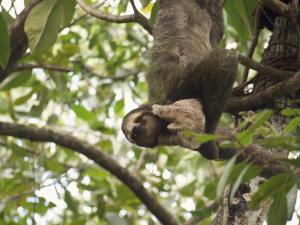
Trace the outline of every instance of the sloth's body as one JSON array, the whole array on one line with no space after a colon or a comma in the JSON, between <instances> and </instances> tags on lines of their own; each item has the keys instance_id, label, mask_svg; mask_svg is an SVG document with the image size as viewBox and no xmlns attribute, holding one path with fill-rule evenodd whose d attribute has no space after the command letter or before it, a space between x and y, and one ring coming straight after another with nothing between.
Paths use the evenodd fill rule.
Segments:
<instances>
[{"instance_id":1,"label":"sloth's body","mask_svg":"<svg viewBox=\"0 0 300 225\"><path fill-rule=\"evenodd\" d=\"M164 105L171 104L179 100L194 98L198 99L204 112L205 116L195 127L203 125L203 121L205 121L205 127L204 132L210 133L214 133L225 104L226 99L230 96L237 69L237 58L233 53L223 49L218 49L216 46L223 33L222 6L222 0L160 0L160 7L153 33L154 37L154 41L147 78L149 93L149 105L155 104ZM149 115L149 110L146 112L144 106L128 113L124 119L122 128L127 138L133 123L138 111L143 118L143 111ZM203 145L198 149L206 158L218 158L218 151L214 142L210 142ZM163 132L156 133L155 143L150 146L162 145L169 144L164 135L169 131L164 128ZM170 144L179 143L183 142L180 140L174 141L178 136L176 130L172 130L170 137ZM184 117L179 116L168 121L169 124L178 123L178 118L181 118L180 124L185 124ZM163 120L165 122L168 118L160 118L161 120L152 119L158 124L154 127L159 127L159 121ZM155 126L143 124L144 129ZM180 130L189 126L182 126L178 130ZM162 134L165 138L159 138ZM138 137L139 141L144 137ZM138 143L142 146L148 146Z\"/></svg>"},{"instance_id":2,"label":"sloth's body","mask_svg":"<svg viewBox=\"0 0 300 225\"><path fill-rule=\"evenodd\" d=\"M147 76L147 80L149 88L149 103L166 104L171 103L177 100L195 96L190 89L185 87L190 85L190 74L192 67L202 60L212 49L216 47L217 40L219 40L222 33L222 21L216 21L213 23L212 18L209 13L209 3L204 1L186 0L160 0L160 9L158 13L157 20L153 30L154 42L150 62L150 67ZM220 10L215 5L214 11ZM212 35L216 38L211 38Z\"/></svg>"}]
</instances>

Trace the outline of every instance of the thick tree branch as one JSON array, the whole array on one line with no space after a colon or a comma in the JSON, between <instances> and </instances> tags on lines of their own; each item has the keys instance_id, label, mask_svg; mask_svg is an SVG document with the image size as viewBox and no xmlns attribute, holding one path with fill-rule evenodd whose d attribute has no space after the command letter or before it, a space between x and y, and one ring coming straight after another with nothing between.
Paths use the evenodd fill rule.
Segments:
<instances>
[{"instance_id":1,"label":"thick tree branch","mask_svg":"<svg viewBox=\"0 0 300 225\"><path fill-rule=\"evenodd\" d=\"M298 71L295 75L287 79L267 88L263 91L244 97L232 97L228 100L225 111L233 113L242 111L255 110L265 106L266 104L271 102L280 97L282 97L293 93L300 88L300 71Z\"/></svg>"},{"instance_id":2,"label":"thick tree branch","mask_svg":"<svg viewBox=\"0 0 300 225\"><path fill-rule=\"evenodd\" d=\"M292 17L292 10L288 5L283 2L279 0L262 0L263 5L267 6L270 9L277 14L285 17L290 18Z\"/></svg>"},{"instance_id":3,"label":"thick tree branch","mask_svg":"<svg viewBox=\"0 0 300 225\"><path fill-rule=\"evenodd\" d=\"M145 30L152 34L152 27L149 21L149 20L136 10L136 8L134 4L132 5L134 10L134 14L121 16L119 15L113 15L109 13L95 9L86 4L84 0L76 0L77 2L83 10L92 16L96 17L97 18L108 22L119 23L137 23L142 26Z\"/></svg>"},{"instance_id":4,"label":"thick tree branch","mask_svg":"<svg viewBox=\"0 0 300 225\"><path fill-rule=\"evenodd\" d=\"M127 169L119 165L112 157L105 153L101 151L96 147L83 141L76 138L68 134L62 133L45 128L35 128L17 124L10 123L0 122L0 135L7 136L12 136L18 138L27 139L32 141L47 142L53 142L61 146L84 155L88 158L93 161L100 166L107 170L115 176L131 189L148 208L157 218L162 224L169 225L179 225L175 218L159 203L153 195L148 192L141 181L137 177L132 175Z\"/></svg>"}]
</instances>

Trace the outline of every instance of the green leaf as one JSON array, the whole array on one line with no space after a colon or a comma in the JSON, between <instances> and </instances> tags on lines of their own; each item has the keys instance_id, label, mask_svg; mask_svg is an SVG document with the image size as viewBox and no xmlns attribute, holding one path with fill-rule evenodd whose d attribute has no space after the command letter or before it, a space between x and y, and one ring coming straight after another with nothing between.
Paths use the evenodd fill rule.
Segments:
<instances>
[{"instance_id":1,"label":"green leaf","mask_svg":"<svg viewBox=\"0 0 300 225\"><path fill-rule=\"evenodd\" d=\"M284 132L291 132L295 130L300 124L300 117L295 117L297 118L294 118L288 123L284 129Z\"/></svg>"},{"instance_id":2,"label":"green leaf","mask_svg":"<svg viewBox=\"0 0 300 225\"><path fill-rule=\"evenodd\" d=\"M14 73L6 78L0 85L0 91L7 91L12 89L23 85L27 83L27 82L31 77L31 73L26 71L23 71L19 73Z\"/></svg>"},{"instance_id":3,"label":"green leaf","mask_svg":"<svg viewBox=\"0 0 300 225\"><path fill-rule=\"evenodd\" d=\"M287 205L286 194L284 193L279 192L274 198L270 209L268 213L268 224L271 225L284 225L286 224L287 216Z\"/></svg>"},{"instance_id":4,"label":"green leaf","mask_svg":"<svg viewBox=\"0 0 300 225\"><path fill-rule=\"evenodd\" d=\"M227 184L228 179L234 165L236 160L237 156L232 157L230 160L226 165L224 168L224 170L219 180L217 187L217 198L219 199L221 197L226 184Z\"/></svg>"},{"instance_id":5,"label":"green leaf","mask_svg":"<svg viewBox=\"0 0 300 225\"><path fill-rule=\"evenodd\" d=\"M215 180L213 180L206 184L203 194L203 195L211 200L214 200L216 197L216 189L217 184Z\"/></svg>"},{"instance_id":6,"label":"green leaf","mask_svg":"<svg viewBox=\"0 0 300 225\"><path fill-rule=\"evenodd\" d=\"M249 33L250 35L252 32L252 26L253 28L251 21L252 21L252 17L251 15L253 9L255 9L251 7L251 4L249 8L247 8L247 2L250 2L247 0L235 0L234 2L235 4L236 10L237 8L236 12L240 17L241 18ZM254 0L253 2L255 2Z\"/></svg>"},{"instance_id":7,"label":"green leaf","mask_svg":"<svg viewBox=\"0 0 300 225\"><path fill-rule=\"evenodd\" d=\"M200 144L215 140L217 139L217 136L213 134L204 134L206 133L201 134L197 134L192 132L193 131L185 130L183 133L184 137L188 138L192 138L195 141Z\"/></svg>"},{"instance_id":8,"label":"green leaf","mask_svg":"<svg viewBox=\"0 0 300 225\"><path fill-rule=\"evenodd\" d=\"M158 11L159 9L158 4L156 1L152 8L150 19L150 23L153 24L155 23L157 17Z\"/></svg>"},{"instance_id":9,"label":"green leaf","mask_svg":"<svg viewBox=\"0 0 300 225\"><path fill-rule=\"evenodd\" d=\"M71 193L67 190L65 190L65 200L67 204L68 208L69 209L76 215L78 215L78 205L79 205L76 200L72 197Z\"/></svg>"},{"instance_id":10,"label":"green leaf","mask_svg":"<svg viewBox=\"0 0 300 225\"><path fill-rule=\"evenodd\" d=\"M43 0L35 7L31 11L27 17L25 23L24 29L28 37L30 50L34 52L38 52L43 51L53 45L56 40L58 32L64 27L69 24L73 17L74 12L75 8L75 0Z\"/></svg>"},{"instance_id":11,"label":"green leaf","mask_svg":"<svg viewBox=\"0 0 300 225\"><path fill-rule=\"evenodd\" d=\"M231 201L234 197L235 194L243 180L243 178L249 168L249 166L246 166L240 173L237 179L231 189L230 198L230 203Z\"/></svg>"},{"instance_id":12,"label":"green leaf","mask_svg":"<svg viewBox=\"0 0 300 225\"><path fill-rule=\"evenodd\" d=\"M18 98L14 101L14 105L21 105L27 102L32 96L35 92L35 90L33 90L28 93Z\"/></svg>"},{"instance_id":13,"label":"green leaf","mask_svg":"<svg viewBox=\"0 0 300 225\"><path fill-rule=\"evenodd\" d=\"M299 150L300 148L300 144L298 139L296 138L298 137L288 136L272 136L259 140L258 139L258 144L266 148L282 148L286 150L295 151Z\"/></svg>"},{"instance_id":14,"label":"green leaf","mask_svg":"<svg viewBox=\"0 0 300 225\"><path fill-rule=\"evenodd\" d=\"M7 26L2 14L1 12L0 17L0 67L5 68L6 64L7 65L10 55L10 40Z\"/></svg>"},{"instance_id":15,"label":"green leaf","mask_svg":"<svg viewBox=\"0 0 300 225\"><path fill-rule=\"evenodd\" d=\"M14 20L14 19L6 10L2 8L2 10L0 14L1 14L8 28L10 25L11 25Z\"/></svg>"},{"instance_id":16,"label":"green leaf","mask_svg":"<svg viewBox=\"0 0 300 225\"><path fill-rule=\"evenodd\" d=\"M281 113L282 115L287 116L300 116L300 109L292 108L287 108L281 111Z\"/></svg>"},{"instance_id":17,"label":"green leaf","mask_svg":"<svg viewBox=\"0 0 300 225\"><path fill-rule=\"evenodd\" d=\"M254 122L252 126L251 125L251 129L256 129L262 125L272 116L273 112L272 110L263 110L263 111L256 114L255 114L254 118Z\"/></svg>"},{"instance_id":18,"label":"green leaf","mask_svg":"<svg viewBox=\"0 0 300 225\"><path fill-rule=\"evenodd\" d=\"M286 196L287 200L287 211L288 219L291 219L294 213L295 209L295 205L296 205L298 189L297 185L294 185L291 189L287 194Z\"/></svg>"},{"instance_id":19,"label":"green leaf","mask_svg":"<svg viewBox=\"0 0 300 225\"><path fill-rule=\"evenodd\" d=\"M241 145L246 146L250 145L252 142L255 130L265 123L268 119L272 116L273 112L272 110L265 110L263 111L258 113L254 115L252 125L246 130L237 134L237 136L236 136L238 141Z\"/></svg>"},{"instance_id":20,"label":"green leaf","mask_svg":"<svg viewBox=\"0 0 300 225\"><path fill-rule=\"evenodd\" d=\"M265 200L266 198L270 197L275 193L276 193L280 190L285 188L289 181L289 175L284 173L285 174L280 174L272 177L266 181L252 197L251 203L251 207L254 209L258 207L261 201Z\"/></svg>"},{"instance_id":21,"label":"green leaf","mask_svg":"<svg viewBox=\"0 0 300 225\"><path fill-rule=\"evenodd\" d=\"M144 8L152 1L150 0L140 0L140 4L141 3L143 8Z\"/></svg>"},{"instance_id":22,"label":"green leaf","mask_svg":"<svg viewBox=\"0 0 300 225\"><path fill-rule=\"evenodd\" d=\"M77 105L73 104L72 106L72 110L73 110L77 117L87 122L90 122L97 121L97 117L96 116L93 112L89 111L84 107L80 105Z\"/></svg>"},{"instance_id":23,"label":"green leaf","mask_svg":"<svg viewBox=\"0 0 300 225\"><path fill-rule=\"evenodd\" d=\"M123 111L125 104L124 99L121 99L119 100L115 103L114 110L117 115L121 115L121 114Z\"/></svg>"}]
</instances>

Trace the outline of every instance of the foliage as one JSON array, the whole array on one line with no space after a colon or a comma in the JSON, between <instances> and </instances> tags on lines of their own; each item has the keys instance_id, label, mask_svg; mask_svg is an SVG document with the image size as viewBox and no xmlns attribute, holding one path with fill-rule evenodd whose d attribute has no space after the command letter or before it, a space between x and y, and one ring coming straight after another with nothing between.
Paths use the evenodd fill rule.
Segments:
<instances>
[{"instance_id":1,"label":"foliage","mask_svg":"<svg viewBox=\"0 0 300 225\"><path fill-rule=\"evenodd\" d=\"M78 6L75 10L75 1L44 0L34 8L26 19L25 30L29 40L30 54L26 54L21 60L20 64L53 65L70 69L66 72L39 68L14 71L9 77L0 84L0 106L1 120L11 121L40 127L46 125L56 129L62 129L92 143L111 155L121 164L141 179L146 187L154 192L156 196L182 223L192 216L199 216L204 219L202 224L208 224L214 216L207 206L219 199L227 183L234 186L231 198L239 185L258 175L262 168L244 163L235 163L236 157L225 163L207 162L196 153L181 149L161 147L147 151L128 143L120 132L120 124L125 112L135 105L147 101L147 89L144 76L147 67L149 50L152 39L142 28L135 24L115 24L102 21L86 15ZM124 185L103 169L95 166L92 162L81 156L51 143L43 144L1 136L0 147L0 224L34 224L33 220L40 224L104 224L119 225L158 224L138 198ZM300 109L286 109L281 113L290 119L283 132L278 133L267 121L273 113L267 110L253 115L245 115L235 142L223 142L223 147L230 146L242 147L249 146L256 138L266 148L282 147L291 151L300 151L300 137L292 135L300 124ZM292 171L272 177L266 181L252 199L252 207L257 207L262 200L272 198L273 202L268 217L269 224L283 224L293 212L294 201L289 200L296 198L295 186L300 184L299 178ZM222 44L228 47L234 42L238 51L245 54L250 44L252 28L252 13L257 1L236 0L228 1L225 6L226 30ZM5 68L10 54L10 44L8 36L8 28L14 18L14 6L6 6L0 1L3 7L0 16L0 67ZM117 15L130 11L129 1L106 1L100 8ZM140 0L141 4L140 10L154 22L157 10L156 1ZM288 164L300 167L300 160L298 158L284 161ZM234 121L226 115L221 121L231 127ZM261 40L255 58L259 57L265 40ZM198 136L199 141L207 140L212 137Z\"/></svg>"}]
</instances>

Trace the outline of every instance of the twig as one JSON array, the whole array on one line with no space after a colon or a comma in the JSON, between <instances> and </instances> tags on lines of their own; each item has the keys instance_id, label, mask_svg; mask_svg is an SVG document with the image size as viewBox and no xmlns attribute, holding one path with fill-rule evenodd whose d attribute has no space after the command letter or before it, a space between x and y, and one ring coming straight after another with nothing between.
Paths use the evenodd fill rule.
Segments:
<instances>
[{"instance_id":1,"label":"twig","mask_svg":"<svg viewBox=\"0 0 300 225\"><path fill-rule=\"evenodd\" d=\"M257 45L260 31L260 19L262 11L261 10L261 5L259 4L256 10L254 19L253 34L251 45L249 49L249 51L247 57L251 60L254 53L255 49ZM243 79L242 77L241 85L247 82L248 77L249 69L248 67L245 67L243 74Z\"/></svg>"},{"instance_id":2,"label":"twig","mask_svg":"<svg viewBox=\"0 0 300 225\"><path fill-rule=\"evenodd\" d=\"M66 28L67 27L71 27L77 23L77 22L81 20L87 15L89 14L86 12L85 13L77 18L73 19L73 21L65 27L63 27L60 31ZM94 9L97 9L105 3L105 1L104 1L100 3L95 5Z\"/></svg>"},{"instance_id":3,"label":"twig","mask_svg":"<svg viewBox=\"0 0 300 225\"><path fill-rule=\"evenodd\" d=\"M70 72L74 71L74 69L69 67L63 67L59 65L40 64L39 64L20 64L16 66L12 69L12 72L16 71L29 70L39 68L39 69L43 69L51 71L64 72Z\"/></svg>"},{"instance_id":4,"label":"twig","mask_svg":"<svg viewBox=\"0 0 300 225\"><path fill-rule=\"evenodd\" d=\"M223 193L222 208L222 225L227 225L229 216L229 197L230 189L230 185L226 185L226 186Z\"/></svg>"},{"instance_id":5,"label":"twig","mask_svg":"<svg viewBox=\"0 0 300 225\"><path fill-rule=\"evenodd\" d=\"M138 174L139 170L140 170L144 163L145 158L147 150L145 149L143 149L138 160L137 165L136 163L136 168L135 168L133 173L136 174Z\"/></svg>"},{"instance_id":6,"label":"twig","mask_svg":"<svg viewBox=\"0 0 300 225\"><path fill-rule=\"evenodd\" d=\"M121 15L115 15L99 10L97 10L93 8L86 4L84 0L76 0L77 2L83 10L92 16L108 22L121 23L137 23L142 26L145 30L152 34L152 27L148 19L138 12L133 3L134 14L119 16Z\"/></svg>"},{"instance_id":7,"label":"twig","mask_svg":"<svg viewBox=\"0 0 300 225\"><path fill-rule=\"evenodd\" d=\"M249 68L261 73L268 74L273 77L280 81L284 80L295 74L296 73L292 71L282 70L276 69L270 66L259 63L252 60L244 56L239 54L238 56L240 64L241 64Z\"/></svg>"}]
</instances>

